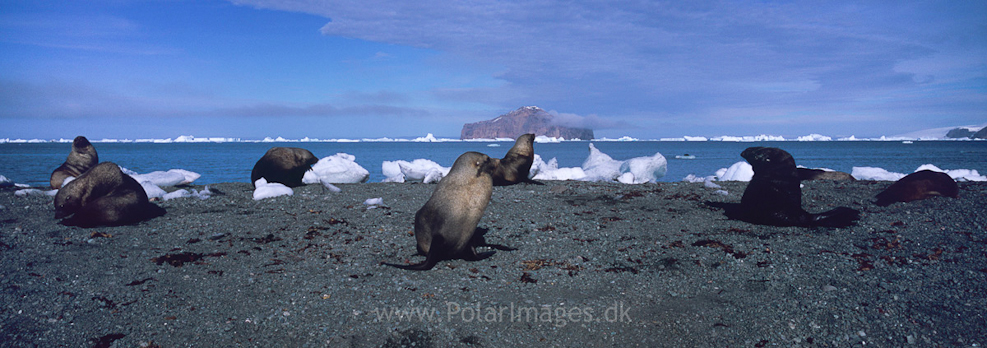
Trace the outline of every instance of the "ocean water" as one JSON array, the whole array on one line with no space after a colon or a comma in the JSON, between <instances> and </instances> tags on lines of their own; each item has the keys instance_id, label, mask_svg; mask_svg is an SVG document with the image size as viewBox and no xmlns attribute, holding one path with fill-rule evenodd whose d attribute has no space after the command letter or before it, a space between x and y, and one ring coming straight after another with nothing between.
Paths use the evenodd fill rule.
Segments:
<instances>
[{"instance_id":1,"label":"ocean water","mask_svg":"<svg viewBox=\"0 0 987 348\"><path fill-rule=\"evenodd\" d=\"M793 154L798 165L813 168L827 168L850 173L853 167L880 167L892 172L911 173L922 164L932 164L942 169L972 169L987 176L987 141L915 141L911 144L894 141L829 141L807 142L788 141L732 142L709 141L703 142L642 141L626 142L604 142L592 142L599 150L618 160L654 155L657 151L668 159L668 173L660 181L680 181L689 174L704 176L743 160L739 155L745 148L753 146L779 147ZM253 164L272 146L285 146L306 148L320 158L342 152L356 156L356 162L372 173L368 182L380 182L382 161L428 159L449 167L462 152L477 151L499 158L509 150L514 142L369 142L347 143L321 142L303 143L94 143L101 162L110 161L140 173L172 169L186 169L203 175L194 183L248 182ZM2 143L0 147L0 174L15 182L36 187L47 187L50 173L64 161L71 149L71 143ZM588 140L557 143L535 143L535 151L546 161L556 157L560 167L579 167L588 155ZM684 154L695 155L696 159L680 160L673 157Z\"/></svg>"}]
</instances>

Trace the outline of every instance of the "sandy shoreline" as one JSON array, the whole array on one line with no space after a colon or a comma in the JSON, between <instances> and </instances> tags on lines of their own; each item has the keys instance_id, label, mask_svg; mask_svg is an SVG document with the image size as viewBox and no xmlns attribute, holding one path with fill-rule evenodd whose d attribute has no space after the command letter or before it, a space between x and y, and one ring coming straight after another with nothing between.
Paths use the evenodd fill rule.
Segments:
<instances>
[{"instance_id":1,"label":"sandy shoreline","mask_svg":"<svg viewBox=\"0 0 987 348\"><path fill-rule=\"evenodd\" d=\"M87 347L103 343L113 347L156 346L347 346L488 347L511 346L844 346L862 344L881 346L968 346L987 344L987 215L987 183L960 183L959 199L937 198L879 208L870 202L889 182L805 182L803 207L813 213L844 205L863 212L858 225L844 229L769 227L731 220L704 202L739 202L745 183L721 183L730 195L722 196L696 182L631 185L564 181L496 188L480 227L488 229L487 242L516 248L477 262L443 261L430 272L411 272L383 266L379 262L416 262L411 218L429 196L435 185L374 183L337 185L344 191L334 194L315 184L295 189L295 195L253 202L249 183L209 185L222 193L205 200L186 198L157 202L168 214L133 226L84 229L56 224L48 196L15 197L11 189L0 190L0 252L2 256L0 346ZM430 313L388 318L395 310L420 310ZM369 210L362 201L381 196L385 205Z\"/></svg>"}]
</instances>

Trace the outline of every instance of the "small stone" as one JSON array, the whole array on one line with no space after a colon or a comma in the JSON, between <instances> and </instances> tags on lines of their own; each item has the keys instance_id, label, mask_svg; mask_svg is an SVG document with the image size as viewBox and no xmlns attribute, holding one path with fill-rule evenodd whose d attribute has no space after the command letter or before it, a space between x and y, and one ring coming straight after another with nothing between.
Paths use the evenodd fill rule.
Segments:
<instances>
[{"instance_id":1,"label":"small stone","mask_svg":"<svg viewBox=\"0 0 987 348\"><path fill-rule=\"evenodd\" d=\"M823 287L823 291L828 292L834 291L838 289L837 288L831 285L826 285Z\"/></svg>"}]
</instances>

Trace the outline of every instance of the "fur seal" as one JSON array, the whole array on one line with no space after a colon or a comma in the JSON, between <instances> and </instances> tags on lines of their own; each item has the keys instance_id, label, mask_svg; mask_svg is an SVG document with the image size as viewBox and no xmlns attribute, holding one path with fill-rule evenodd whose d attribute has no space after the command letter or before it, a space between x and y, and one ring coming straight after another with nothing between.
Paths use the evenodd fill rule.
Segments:
<instances>
[{"instance_id":1,"label":"fur seal","mask_svg":"<svg viewBox=\"0 0 987 348\"><path fill-rule=\"evenodd\" d=\"M859 211L849 208L841 207L818 214L811 214L802 209L800 181L793 157L785 151L778 148L764 147L749 147L740 154L753 167L754 175L744 192L739 207L726 207L728 217L757 224L780 226L795 226L808 227L813 226L836 227L845 227L853 224L859 217Z\"/></svg>"},{"instance_id":2,"label":"fur seal","mask_svg":"<svg viewBox=\"0 0 987 348\"><path fill-rule=\"evenodd\" d=\"M82 136L77 136L73 141L72 149L65 162L53 171L50 177L50 185L52 189L60 189L65 179L69 177L78 177L98 163L98 156L96 150L86 137Z\"/></svg>"},{"instance_id":3,"label":"fur seal","mask_svg":"<svg viewBox=\"0 0 987 348\"><path fill-rule=\"evenodd\" d=\"M477 225L489 202L493 191L492 173L495 169L495 160L482 153L474 152L466 152L457 158L450 171L437 185L428 201L415 214L415 233L418 253L426 255L426 260L418 264L411 265L385 264L408 270L430 270L440 259L461 258L472 261L489 257L493 252L478 254L474 248L484 242L475 236Z\"/></svg>"},{"instance_id":4,"label":"fur seal","mask_svg":"<svg viewBox=\"0 0 987 348\"><path fill-rule=\"evenodd\" d=\"M134 223L165 214L163 209L148 201L148 197L142 186L134 179L120 170L119 166L112 162L104 162L95 166L61 188L56 195L54 201L56 219L63 219L62 224L89 227L103 225L122 225Z\"/></svg>"},{"instance_id":5,"label":"fur seal","mask_svg":"<svg viewBox=\"0 0 987 348\"><path fill-rule=\"evenodd\" d=\"M797 171L800 181L823 180L848 181L856 181L856 178L847 173L838 171L828 171L819 169L797 168Z\"/></svg>"},{"instance_id":6,"label":"fur seal","mask_svg":"<svg viewBox=\"0 0 987 348\"><path fill-rule=\"evenodd\" d=\"M251 183L256 182L259 178L263 177L269 182L276 182L281 183L289 187L296 187L304 185L302 181L305 172L309 170L319 160L311 152L305 149L289 147L271 147L256 163L251 172Z\"/></svg>"},{"instance_id":7,"label":"fur seal","mask_svg":"<svg viewBox=\"0 0 987 348\"><path fill-rule=\"evenodd\" d=\"M942 196L956 198L958 197L959 189L957 184L954 179L945 173L928 170L923 170L908 175L898 180L876 196L877 201L874 203L879 206L887 206L897 202L907 202L924 199L934 196Z\"/></svg>"},{"instance_id":8,"label":"fur seal","mask_svg":"<svg viewBox=\"0 0 987 348\"><path fill-rule=\"evenodd\" d=\"M514 145L503 158L496 162L496 168L493 174L493 186L507 186L523 182L538 184L543 184L529 178L530 169L534 161L534 150L533 146L535 134L528 133L518 137Z\"/></svg>"}]
</instances>

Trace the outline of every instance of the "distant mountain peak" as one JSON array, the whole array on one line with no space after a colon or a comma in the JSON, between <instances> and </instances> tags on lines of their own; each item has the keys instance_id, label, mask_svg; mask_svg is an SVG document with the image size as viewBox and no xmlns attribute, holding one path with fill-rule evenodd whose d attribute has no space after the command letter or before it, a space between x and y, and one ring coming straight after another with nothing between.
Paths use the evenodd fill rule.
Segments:
<instances>
[{"instance_id":1,"label":"distant mountain peak","mask_svg":"<svg viewBox=\"0 0 987 348\"><path fill-rule=\"evenodd\" d=\"M537 136L545 136L559 138L589 140L594 138L592 129L569 127L557 124L554 115L536 106L525 106L490 120L465 124L461 133L461 139L479 139L514 138L527 133L533 133Z\"/></svg>"}]
</instances>

